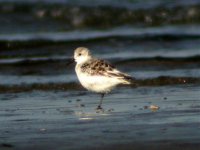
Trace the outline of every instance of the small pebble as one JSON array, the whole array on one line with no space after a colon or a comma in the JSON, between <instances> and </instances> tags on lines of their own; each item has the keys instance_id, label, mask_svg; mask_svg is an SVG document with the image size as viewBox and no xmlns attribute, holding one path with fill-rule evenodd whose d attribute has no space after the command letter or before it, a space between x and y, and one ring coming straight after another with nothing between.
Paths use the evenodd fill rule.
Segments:
<instances>
[{"instance_id":1,"label":"small pebble","mask_svg":"<svg viewBox=\"0 0 200 150\"><path fill-rule=\"evenodd\" d=\"M155 105L150 105L149 109L153 110L151 111L156 111L160 109L160 107Z\"/></svg>"},{"instance_id":2,"label":"small pebble","mask_svg":"<svg viewBox=\"0 0 200 150\"><path fill-rule=\"evenodd\" d=\"M2 143L1 146L4 147L11 147L9 148L14 147L12 144L6 143Z\"/></svg>"},{"instance_id":3,"label":"small pebble","mask_svg":"<svg viewBox=\"0 0 200 150\"><path fill-rule=\"evenodd\" d=\"M80 107L85 107L85 104L80 104Z\"/></svg>"},{"instance_id":4,"label":"small pebble","mask_svg":"<svg viewBox=\"0 0 200 150\"><path fill-rule=\"evenodd\" d=\"M45 128L41 128L41 129L39 130L43 132L47 130Z\"/></svg>"},{"instance_id":5,"label":"small pebble","mask_svg":"<svg viewBox=\"0 0 200 150\"><path fill-rule=\"evenodd\" d=\"M75 100L78 102L79 102L82 100L80 99Z\"/></svg>"},{"instance_id":6,"label":"small pebble","mask_svg":"<svg viewBox=\"0 0 200 150\"><path fill-rule=\"evenodd\" d=\"M167 100L167 97L162 98L165 100Z\"/></svg>"}]
</instances>

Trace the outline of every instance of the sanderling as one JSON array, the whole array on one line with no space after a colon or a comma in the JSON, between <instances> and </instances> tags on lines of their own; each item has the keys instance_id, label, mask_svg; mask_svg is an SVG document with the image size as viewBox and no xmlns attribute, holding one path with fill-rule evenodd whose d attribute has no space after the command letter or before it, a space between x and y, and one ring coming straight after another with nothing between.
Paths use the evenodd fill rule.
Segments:
<instances>
[{"instance_id":1,"label":"sanderling","mask_svg":"<svg viewBox=\"0 0 200 150\"><path fill-rule=\"evenodd\" d=\"M75 70L78 78L83 87L90 91L96 92L101 94L101 97L100 102L97 108L99 110L103 109L101 107L104 95L109 92L115 87L120 84L130 84L134 83L134 79L129 75L121 72L114 67L109 63L103 60L93 57L88 49L84 47L79 47L75 49L74 54L74 59L76 63L76 65Z\"/></svg>"}]
</instances>

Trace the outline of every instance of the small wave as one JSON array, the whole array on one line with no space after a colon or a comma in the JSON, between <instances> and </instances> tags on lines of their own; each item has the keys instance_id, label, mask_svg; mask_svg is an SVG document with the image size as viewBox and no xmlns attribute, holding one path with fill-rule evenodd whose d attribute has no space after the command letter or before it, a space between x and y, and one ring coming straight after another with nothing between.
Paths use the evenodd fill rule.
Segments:
<instances>
[{"instance_id":1,"label":"small wave","mask_svg":"<svg viewBox=\"0 0 200 150\"><path fill-rule=\"evenodd\" d=\"M25 46L24 42L26 42L30 44L44 43L48 44L51 42L56 42L55 44L57 44L57 42L61 42L83 41L87 42L88 41L98 41L106 40L110 38L112 38L119 39L117 38L126 39L144 39L142 40L151 39L151 40L166 39L170 40L176 39L174 40L181 39L195 39L200 38L200 26L189 25L187 26L168 26L158 27L138 28L134 28L124 27L116 28L106 31L95 30L79 31L64 32L46 33L47 32L41 33L33 33L8 35L4 34L4 35L0 34L0 40L1 44L7 43L5 42L10 42L10 44L12 44L11 42L15 42L19 45L21 40Z\"/></svg>"},{"instance_id":2,"label":"small wave","mask_svg":"<svg viewBox=\"0 0 200 150\"><path fill-rule=\"evenodd\" d=\"M200 3L196 0L192 0L194 3L188 1L172 2L163 2L146 1L140 4L129 3L133 5L125 5L130 7L124 7L122 2L118 2L119 6L113 5L114 1L112 1L111 5L94 5L93 1L90 6L84 5L69 5L46 3L11 3L5 4L0 5L1 20L1 24L0 33L12 33L17 34L14 38L24 39L18 34L26 33L30 32L33 33L44 31L48 32L69 31L77 29L109 29L115 27L122 26L151 27L155 26L172 25L180 25L199 24L199 19L200 15L199 11L200 7ZM43 38L42 35L38 34L39 37ZM118 16L114 18L113 16Z\"/></svg>"},{"instance_id":3,"label":"small wave","mask_svg":"<svg viewBox=\"0 0 200 150\"><path fill-rule=\"evenodd\" d=\"M34 4L41 3L46 5L57 4L64 5L62 4L68 5L72 5L72 6L76 5L81 6L88 6L92 7L97 6L108 6L117 7L136 8L146 8L157 7L161 5L173 6L190 5L199 4L199 1L197 0L193 0L187 1L189 0L183 0L175 2L172 0L167 0L164 2L161 0L154 0L142 1L138 1L122 0L124 1L118 0L100 0L102 1L96 0L84 0L84 2L81 0L42 0L0 0L1 3L5 3L20 4L18 3L27 4Z\"/></svg>"},{"instance_id":4,"label":"small wave","mask_svg":"<svg viewBox=\"0 0 200 150\"><path fill-rule=\"evenodd\" d=\"M74 71L74 65L68 65L69 58L61 57L62 58L57 57L53 58L45 58L23 59L17 59L13 61L8 59L2 60L0 62L0 74L1 84L6 83L4 84L36 83L40 82L44 82L44 83L53 81L56 82L68 82L73 81L70 79L74 79L75 74ZM129 59L125 58L114 58L108 60L112 62L113 66L114 65L121 70L131 74L137 78L145 78L156 77L165 75L174 76L179 76L196 77L200 76L200 72L199 68L200 64L200 56L199 56L183 57L145 57L137 58L139 57Z\"/></svg>"},{"instance_id":5,"label":"small wave","mask_svg":"<svg viewBox=\"0 0 200 150\"><path fill-rule=\"evenodd\" d=\"M42 73L38 74L39 73L34 73L30 71L23 72L23 67L21 73L19 73L15 75L11 71L10 75L9 73L0 75L1 85L8 85L12 86L13 85L32 84L46 84L50 83L54 84L61 83L69 83L78 81L75 73L72 68L69 71L68 69L64 75L63 72L65 71L60 72L57 70L51 68L53 67L50 67ZM200 69L190 69L192 68L181 69L175 68L177 69L171 69L173 68L168 69L164 68L165 69L152 69L142 68L141 70L135 69L129 69L134 67L130 67L128 68L123 69L123 70L137 79L140 80L152 79L157 78L161 76L167 76L177 78L181 78L185 77L190 78L198 78L200 75ZM65 67L63 70L66 69Z\"/></svg>"},{"instance_id":6,"label":"small wave","mask_svg":"<svg viewBox=\"0 0 200 150\"><path fill-rule=\"evenodd\" d=\"M70 82L68 83L41 83L29 84L11 85L0 85L0 93L20 92L26 92L36 90L48 91L49 90L61 90L65 91L72 90L81 90L83 89L81 85L79 83L75 82ZM199 84L200 82L200 78L182 77L176 77L164 76L160 76L160 77L148 79L136 80L137 86L159 86L172 85L191 84ZM135 88L135 85L132 86Z\"/></svg>"},{"instance_id":7,"label":"small wave","mask_svg":"<svg viewBox=\"0 0 200 150\"><path fill-rule=\"evenodd\" d=\"M152 52L151 55L143 53L143 51L141 55L134 52L131 54L128 52L124 54L114 55L112 57L108 56L104 56L104 54L102 54L103 58L107 58L116 65L124 65L128 64L137 65L139 62L142 66L142 64L147 64L151 65L156 63L163 64L170 64L174 65L184 63L197 63L197 66L200 62L200 55L197 51L197 53L185 53L182 51L180 51L180 56L177 52L173 52L172 50L172 53L164 54L159 52L155 53ZM35 64L54 63L60 63L67 64L71 59L71 57L59 56L56 56L52 57L44 57L24 58L18 58L4 59L0 59L0 66L3 65L14 65L18 64L20 66L27 65L25 66L31 65L31 66Z\"/></svg>"},{"instance_id":8,"label":"small wave","mask_svg":"<svg viewBox=\"0 0 200 150\"><path fill-rule=\"evenodd\" d=\"M152 62L156 63L156 62L160 64L161 63L165 64L170 63L175 65L177 63L187 63L192 62L196 63L200 62L200 55L189 56L188 54L181 55L177 55L177 53L175 52L171 53L173 54L169 54L165 56L159 55L155 56L157 55L155 55L144 57L138 57L127 59L128 58L124 59L120 59L114 63L118 64L122 64L131 63L141 62L141 64L146 62L150 64L150 66ZM181 50L180 53L183 53Z\"/></svg>"},{"instance_id":9,"label":"small wave","mask_svg":"<svg viewBox=\"0 0 200 150\"><path fill-rule=\"evenodd\" d=\"M70 58L61 56L59 57L53 56L55 57L42 57L26 58L14 58L8 59L10 58L6 59L0 59L0 65L3 64L23 64L21 65L26 64L26 65L28 64L41 63L56 62L57 62L57 63L62 61L68 63L66 62L70 61Z\"/></svg>"}]
</instances>

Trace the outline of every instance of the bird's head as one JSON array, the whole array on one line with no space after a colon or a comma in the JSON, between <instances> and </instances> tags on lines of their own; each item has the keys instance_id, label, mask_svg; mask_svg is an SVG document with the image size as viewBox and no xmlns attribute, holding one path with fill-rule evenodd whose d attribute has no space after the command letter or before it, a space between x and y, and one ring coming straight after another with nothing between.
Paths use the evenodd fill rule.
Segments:
<instances>
[{"instance_id":1,"label":"bird's head","mask_svg":"<svg viewBox=\"0 0 200 150\"><path fill-rule=\"evenodd\" d=\"M79 47L75 49L74 54L74 59L76 63L77 61L77 64L80 64L85 62L90 59L91 59L91 55L89 49L84 47Z\"/></svg>"}]
</instances>

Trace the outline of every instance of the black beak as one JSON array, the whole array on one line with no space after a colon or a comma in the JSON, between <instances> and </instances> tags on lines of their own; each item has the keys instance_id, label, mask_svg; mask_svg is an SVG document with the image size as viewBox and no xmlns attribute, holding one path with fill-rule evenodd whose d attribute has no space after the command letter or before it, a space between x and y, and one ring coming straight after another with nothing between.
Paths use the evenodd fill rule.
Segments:
<instances>
[{"instance_id":1,"label":"black beak","mask_svg":"<svg viewBox=\"0 0 200 150\"><path fill-rule=\"evenodd\" d=\"M75 62L74 58L71 58L67 60L67 66L70 65Z\"/></svg>"}]
</instances>

